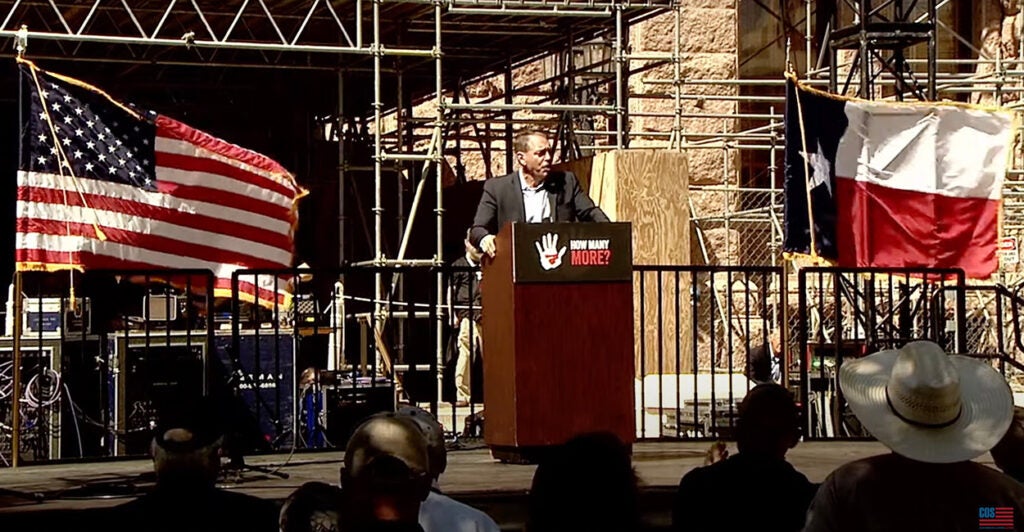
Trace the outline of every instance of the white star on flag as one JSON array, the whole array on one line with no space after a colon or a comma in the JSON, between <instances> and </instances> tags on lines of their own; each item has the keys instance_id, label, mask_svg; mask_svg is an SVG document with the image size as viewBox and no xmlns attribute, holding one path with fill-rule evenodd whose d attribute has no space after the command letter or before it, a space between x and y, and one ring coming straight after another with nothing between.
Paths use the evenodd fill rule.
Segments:
<instances>
[{"instance_id":1,"label":"white star on flag","mask_svg":"<svg viewBox=\"0 0 1024 532\"><path fill-rule=\"evenodd\" d=\"M824 156L822 147L819 140L817 144L816 152L808 154L803 151L799 152L807 161L811 169L811 174L808 178L812 190L824 185L830 197L833 196L831 181L831 165L828 159Z\"/></svg>"}]
</instances>

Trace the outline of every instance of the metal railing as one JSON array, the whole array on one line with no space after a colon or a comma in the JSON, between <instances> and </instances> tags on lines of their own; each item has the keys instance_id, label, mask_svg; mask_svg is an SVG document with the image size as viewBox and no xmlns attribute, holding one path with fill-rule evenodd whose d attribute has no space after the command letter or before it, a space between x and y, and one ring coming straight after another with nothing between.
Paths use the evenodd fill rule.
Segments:
<instances>
[{"instance_id":1,"label":"metal railing","mask_svg":"<svg viewBox=\"0 0 1024 532\"><path fill-rule=\"evenodd\" d=\"M798 348L800 373L799 386L806 438L815 439L858 438L867 436L846 405L837 379L844 359L855 358L884 349L895 349L913 340L930 339L943 344L948 343L942 323L953 327L953 352L967 352L963 329L965 276L962 270L915 268L897 269L865 268L851 269L814 267L800 270L798 285ZM956 287L952 301L945 300L946 287Z\"/></svg>"},{"instance_id":2,"label":"metal railing","mask_svg":"<svg viewBox=\"0 0 1024 532\"><path fill-rule=\"evenodd\" d=\"M475 267L427 266L237 271L230 282L232 298L211 304L208 295L227 285L207 272L95 272L74 276L24 274L18 398L14 400L13 335L0 338L0 455L12 462L14 427L18 427L19 460L33 462L143 454L164 410L189 394L212 396L234 422L227 429L241 453L330 448L343 445L350 430L366 416L410 402L433 412L454 437L480 436L482 358L477 328L468 328L470 402L463 406L455 389L460 317L476 317L479 309L471 296L479 280ZM676 266L634 266L635 410L637 439L731 439L739 406L751 387L768 380L790 387L801 406L808 439L856 438L864 435L845 407L836 377L844 359L930 337L951 351L998 358L1004 373L1022 370L1017 355L1024 350L1018 318L1022 294L1001 286L967 286L960 270L898 270L807 268L799 272L799 290L790 292L782 267ZM437 284L447 287L464 282L463 302L451 291L437 298ZM972 336L979 329L997 341L987 348ZM989 321L972 323L981 307L991 309ZM74 302L67 296L69 283L77 287ZM985 304L966 310L975 299Z\"/></svg>"},{"instance_id":3,"label":"metal railing","mask_svg":"<svg viewBox=\"0 0 1024 532\"><path fill-rule=\"evenodd\" d=\"M713 266L635 266L634 273L637 374L636 384L637 437L644 439L708 439L729 438L733 430L739 402L758 381L771 379L771 375L757 375L759 369L752 366L749 354L769 344L769 331L774 328L785 334L779 326L782 318L779 297L784 292L782 268Z\"/></svg>"}]
</instances>

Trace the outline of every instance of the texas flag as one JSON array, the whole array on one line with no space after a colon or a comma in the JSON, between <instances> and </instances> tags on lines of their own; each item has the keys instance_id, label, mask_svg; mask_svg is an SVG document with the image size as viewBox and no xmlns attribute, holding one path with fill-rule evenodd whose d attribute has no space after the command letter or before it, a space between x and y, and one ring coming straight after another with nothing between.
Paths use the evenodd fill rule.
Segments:
<instances>
[{"instance_id":1,"label":"texas flag","mask_svg":"<svg viewBox=\"0 0 1024 532\"><path fill-rule=\"evenodd\" d=\"M843 267L918 268L962 268L968 277L986 279L998 269L997 249L1002 186L1011 150L1013 117L1009 112L971 108L954 104L875 102L842 98L801 86L792 79L788 80L785 125L785 211L784 248L786 252L820 257Z\"/></svg>"}]
</instances>

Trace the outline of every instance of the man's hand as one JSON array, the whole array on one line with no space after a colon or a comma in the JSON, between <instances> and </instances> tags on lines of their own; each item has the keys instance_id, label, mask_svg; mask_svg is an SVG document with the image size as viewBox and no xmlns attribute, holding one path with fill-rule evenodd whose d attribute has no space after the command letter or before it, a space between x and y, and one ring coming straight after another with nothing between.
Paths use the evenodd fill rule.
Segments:
<instances>
[{"instance_id":1,"label":"man's hand","mask_svg":"<svg viewBox=\"0 0 1024 532\"><path fill-rule=\"evenodd\" d=\"M494 235L487 235L480 240L480 246L483 252L487 254L493 258L496 253L496 246L495 239L496 239Z\"/></svg>"},{"instance_id":2,"label":"man's hand","mask_svg":"<svg viewBox=\"0 0 1024 532\"><path fill-rule=\"evenodd\" d=\"M558 235L550 233L542 236L540 241L534 242L540 258L540 264L546 270L554 269L561 266L562 258L567 249L565 246L557 248Z\"/></svg>"}]
</instances>

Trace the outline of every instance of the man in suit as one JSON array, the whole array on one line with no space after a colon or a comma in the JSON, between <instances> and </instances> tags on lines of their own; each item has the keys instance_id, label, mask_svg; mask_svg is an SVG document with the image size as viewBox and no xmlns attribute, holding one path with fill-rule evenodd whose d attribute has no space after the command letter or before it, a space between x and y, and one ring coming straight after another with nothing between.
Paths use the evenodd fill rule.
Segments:
<instances>
[{"instance_id":1,"label":"man in suit","mask_svg":"<svg viewBox=\"0 0 1024 532\"><path fill-rule=\"evenodd\" d=\"M513 147L519 171L497 178L486 181L471 230L471 241L474 246L493 257L496 251L495 235L507 222L573 222L577 221L598 222L609 222L608 217L589 197L581 188L575 175L570 172L551 172L552 149L546 133L532 129L521 132L514 138Z\"/></svg>"},{"instance_id":2,"label":"man in suit","mask_svg":"<svg viewBox=\"0 0 1024 532\"><path fill-rule=\"evenodd\" d=\"M781 338L778 330L771 330L768 334L767 341L749 351L747 374L748 378L756 384L771 383L781 383L782 357L783 352Z\"/></svg>"}]
</instances>

